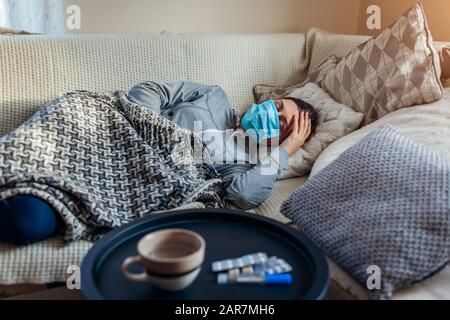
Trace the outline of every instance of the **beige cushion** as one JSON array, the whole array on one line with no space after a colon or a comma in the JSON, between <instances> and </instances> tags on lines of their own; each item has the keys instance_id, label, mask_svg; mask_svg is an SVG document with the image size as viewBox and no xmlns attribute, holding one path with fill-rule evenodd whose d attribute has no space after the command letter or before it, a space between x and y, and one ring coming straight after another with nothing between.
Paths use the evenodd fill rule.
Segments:
<instances>
[{"instance_id":1,"label":"beige cushion","mask_svg":"<svg viewBox=\"0 0 450 320\"><path fill-rule=\"evenodd\" d=\"M85 241L78 241L65 245L62 238L56 237L35 244L24 246L16 246L0 243L0 283L9 285L26 283L31 284L40 284L56 282L65 282L67 278L70 274L67 273L69 265L80 266L84 257L92 245L92 243Z\"/></svg>"},{"instance_id":2,"label":"beige cushion","mask_svg":"<svg viewBox=\"0 0 450 320\"><path fill-rule=\"evenodd\" d=\"M432 38L425 18L422 6L417 4L400 18L390 27L353 50L338 62L334 68L325 73L323 79L317 79L321 86L339 102L349 106L356 110L365 114L364 124L368 124L393 111L414 105L428 103L438 100L442 97L442 86L440 80L440 64L438 55L433 46Z\"/></svg>"}]
</instances>

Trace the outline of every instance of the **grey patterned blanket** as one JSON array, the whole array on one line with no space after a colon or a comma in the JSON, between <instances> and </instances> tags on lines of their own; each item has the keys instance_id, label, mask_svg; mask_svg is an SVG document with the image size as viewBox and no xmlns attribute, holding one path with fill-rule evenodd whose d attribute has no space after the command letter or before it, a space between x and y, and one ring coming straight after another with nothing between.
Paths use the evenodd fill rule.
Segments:
<instances>
[{"instance_id":1,"label":"grey patterned blanket","mask_svg":"<svg viewBox=\"0 0 450 320\"><path fill-rule=\"evenodd\" d=\"M76 91L55 98L14 131L0 138L0 200L19 194L34 195L47 201L58 211L65 223L65 237L67 241L80 239L95 240L106 231L125 224L156 211L171 209L195 201L204 203L208 207L222 207L221 192L221 180L209 164L194 159L194 146L203 147L193 134L146 108L141 107L129 101L124 93L98 94L85 91Z\"/></svg>"}]
</instances>

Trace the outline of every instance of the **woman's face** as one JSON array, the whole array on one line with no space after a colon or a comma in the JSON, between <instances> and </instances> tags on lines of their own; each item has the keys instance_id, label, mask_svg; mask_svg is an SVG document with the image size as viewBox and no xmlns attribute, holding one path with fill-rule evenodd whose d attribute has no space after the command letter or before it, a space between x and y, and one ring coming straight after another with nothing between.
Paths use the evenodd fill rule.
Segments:
<instances>
[{"instance_id":1,"label":"woman's face","mask_svg":"<svg viewBox=\"0 0 450 320\"><path fill-rule=\"evenodd\" d=\"M277 108L280 124L280 143L284 141L292 132L293 124L294 117L299 115L299 110L297 104L293 101L289 99L279 99L274 101Z\"/></svg>"}]
</instances>

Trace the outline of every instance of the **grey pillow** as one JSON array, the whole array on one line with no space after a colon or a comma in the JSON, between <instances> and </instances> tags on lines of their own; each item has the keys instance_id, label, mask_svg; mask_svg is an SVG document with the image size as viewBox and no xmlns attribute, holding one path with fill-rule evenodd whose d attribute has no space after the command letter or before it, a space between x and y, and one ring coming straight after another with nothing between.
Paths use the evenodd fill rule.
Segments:
<instances>
[{"instance_id":1,"label":"grey pillow","mask_svg":"<svg viewBox=\"0 0 450 320\"><path fill-rule=\"evenodd\" d=\"M408 139L388 125L373 132L339 156L336 160L320 171L281 205L281 212L296 223L328 256L345 270L367 290L370 298L390 298L395 291L405 288L430 276L441 269L449 262L450 166L445 158L422 145ZM378 267L381 272L381 288L372 289L367 286L367 281L374 284L367 269L371 266Z\"/></svg>"}]
</instances>

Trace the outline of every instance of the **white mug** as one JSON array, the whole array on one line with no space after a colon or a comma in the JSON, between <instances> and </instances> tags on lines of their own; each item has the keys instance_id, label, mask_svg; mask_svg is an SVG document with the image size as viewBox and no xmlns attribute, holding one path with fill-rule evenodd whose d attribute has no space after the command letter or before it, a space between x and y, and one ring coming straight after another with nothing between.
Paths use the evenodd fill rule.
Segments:
<instances>
[{"instance_id":1,"label":"white mug","mask_svg":"<svg viewBox=\"0 0 450 320\"><path fill-rule=\"evenodd\" d=\"M150 283L162 289L171 291L182 290L191 284L197 277L200 272L205 253L205 241L199 234L189 230L181 229L165 229L150 233L142 238L139 242L137 246L138 255L129 257L125 259L122 265L123 274L129 279L133 281ZM138 273L133 273L128 270L129 266L134 264L138 264L144 267L145 271Z\"/></svg>"}]
</instances>

